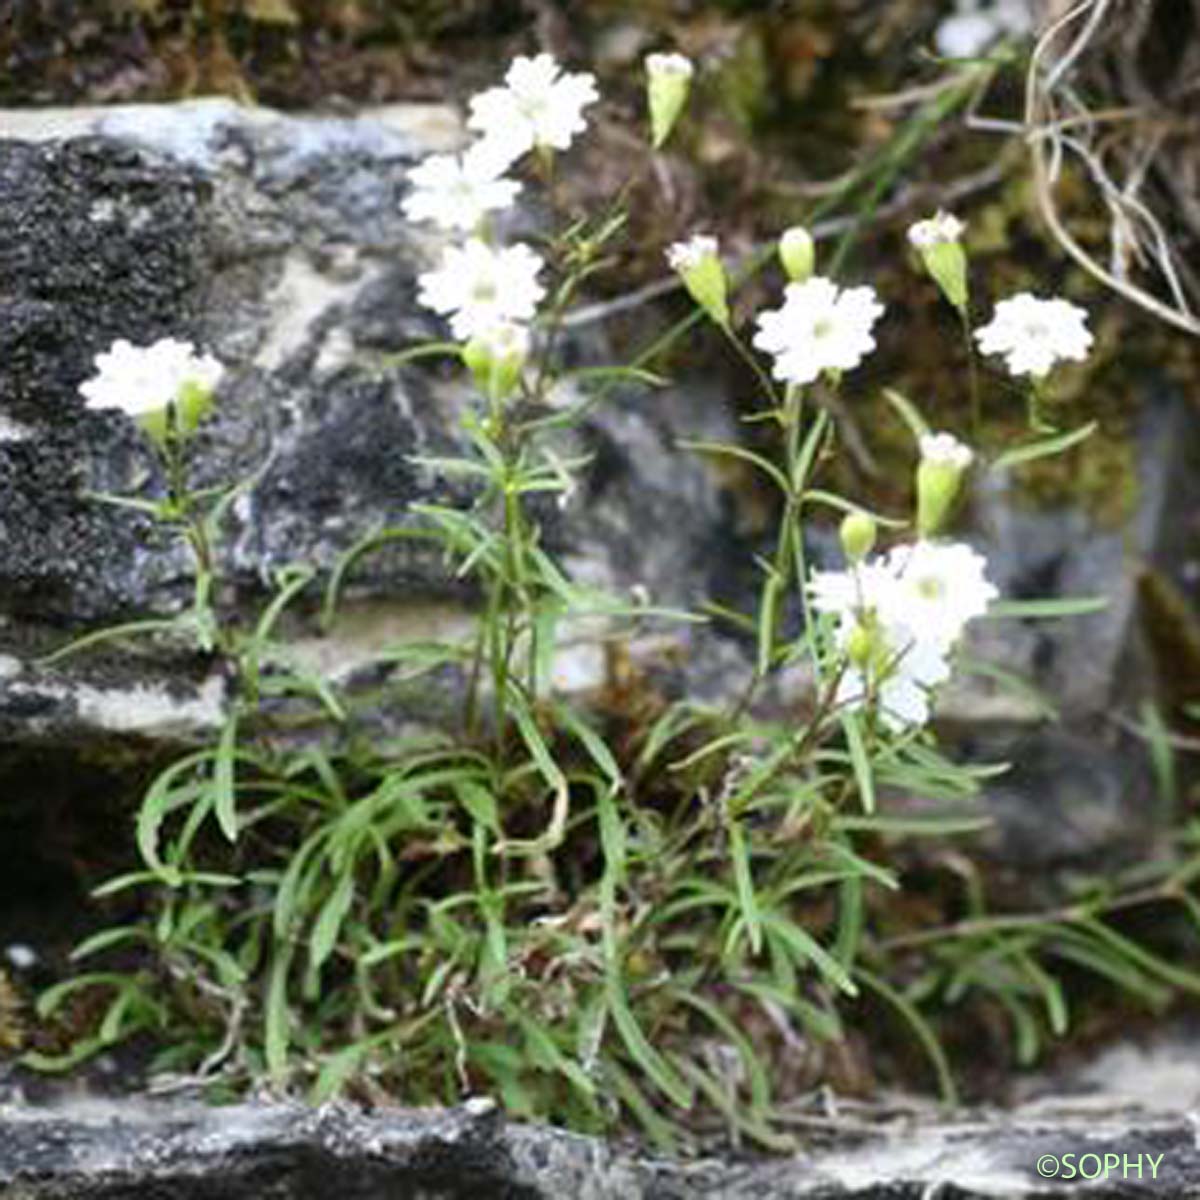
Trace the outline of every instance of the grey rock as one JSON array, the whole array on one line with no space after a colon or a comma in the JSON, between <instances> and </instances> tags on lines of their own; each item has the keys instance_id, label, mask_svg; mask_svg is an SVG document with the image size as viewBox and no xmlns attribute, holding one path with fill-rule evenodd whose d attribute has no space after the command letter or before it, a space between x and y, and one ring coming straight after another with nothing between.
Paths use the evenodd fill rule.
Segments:
<instances>
[{"instance_id":1,"label":"grey rock","mask_svg":"<svg viewBox=\"0 0 1200 1200\"><path fill-rule=\"evenodd\" d=\"M475 1200L481 1196L518 1200L764 1200L903 1200L934 1196L1018 1198L1082 1193L1105 1197L1200 1196L1200 1159L1194 1126L1186 1116L1166 1118L1136 1110L1045 1109L1015 1114L973 1114L943 1123L901 1114L877 1124L849 1119L828 1122L843 1131L795 1158L734 1162L648 1158L598 1140L544 1127L508 1124L496 1113L477 1115L469 1110L391 1110L369 1115L344 1106L313 1110L288 1105L256 1103L221 1109L155 1104L138 1111L98 1106L51 1111L0 1110L6 1132L0 1157L0 1196L5 1200L121 1200L162 1195L177 1200L306 1200L335 1195L358 1200ZM1063 1186L1038 1176L1036 1163L1049 1171L1051 1155L1061 1172L1097 1176L1107 1162L1110 1171L1093 1185Z\"/></svg>"},{"instance_id":2,"label":"grey rock","mask_svg":"<svg viewBox=\"0 0 1200 1200\"><path fill-rule=\"evenodd\" d=\"M413 456L454 454L464 443L458 418L468 397L458 367L382 367L379 356L444 332L415 302L416 276L439 247L399 213L406 170L420 157L453 141L454 127L443 110L391 108L356 118L290 117L221 101L0 115L0 356L0 654L0 728L9 739L68 742L117 732L167 740L200 735L221 718L223 680L193 656L161 645L83 656L54 671L38 668L38 655L81 633L135 618L179 612L190 600L189 559L146 518L88 499L87 491L152 497L163 490L156 465L132 423L118 414L88 412L76 392L95 356L119 336L143 344L165 335L187 337L214 351L230 368L216 414L200 438L195 469L199 484L256 478L233 508L225 553L226 604L246 610L261 602L277 570L302 561L326 570L365 532L406 521L412 502L466 503L467 488L418 466ZM546 539L580 579L670 605L693 605L704 595L722 528L719 494L702 463L674 446L684 432L730 433L718 394L619 392L562 449L593 456L568 504L543 508ZM369 559L354 577L343 622L330 638L308 637L305 647L327 673L341 678L366 664L368 646L464 621L472 597L427 544L404 541ZM592 628L591 647L564 658L564 681L582 689L601 683L602 661ZM603 342L575 337L566 350L581 363L603 356Z\"/></svg>"}]
</instances>

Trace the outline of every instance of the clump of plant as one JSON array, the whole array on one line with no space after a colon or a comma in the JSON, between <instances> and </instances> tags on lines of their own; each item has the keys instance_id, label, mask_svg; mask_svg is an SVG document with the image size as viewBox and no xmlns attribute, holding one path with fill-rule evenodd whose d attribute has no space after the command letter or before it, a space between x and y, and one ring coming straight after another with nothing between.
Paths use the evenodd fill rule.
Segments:
<instances>
[{"instance_id":1,"label":"clump of plant","mask_svg":"<svg viewBox=\"0 0 1200 1200\"><path fill-rule=\"evenodd\" d=\"M161 1044L154 1072L222 1094L266 1081L275 1089L446 1104L475 1093L497 1095L509 1112L597 1131L631 1119L664 1145L712 1125L775 1149L791 1144L780 1115L798 1055L840 1043L870 997L910 1028L949 1100L954 1078L930 1013L971 994L1003 1004L1022 1057L1068 1024L1067 998L1054 963L1078 965L1152 998L1199 981L1109 928L1102 915L1136 893L1097 889L1060 913L992 917L974 886L962 922L911 933L892 916L903 881L891 858L897 839L945 838L986 823L962 807L1002 765L953 762L928 726L937 690L953 673L964 626L983 617L1063 614L1095 607L1089 600L1000 601L980 552L946 534L969 473L988 452L953 433L932 431L904 396L889 397L915 435L916 512L883 516L819 486L838 444L834 401L868 353L884 306L873 290L818 275L814 243L802 227L779 239L786 286L782 305L758 315L749 345L731 317L729 280L715 240L701 235L668 251L697 307L753 370L763 393L755 419L778 431L774 457L732 444L689 442L692 452L746 461L780 492L779 526L754 613L725 613L753 636L756 656L744 689L725 708L662 702L631 736L613 737L602 713L554 687L556 651L571 624L698 619L612 598L574 582L543 544L539 501L568 494L585 462L563 455L561 438L618 382L654 387L657 378L635 367L563 369L557 352L564 314L624 228L623 192L602 214L573 218L541 247L501 243L491 225L521 187L508 171L529 157L545 181L584 126L596 86L545 55L514 60L502 85L473 98L468 125L481 136L461 155L435 156L414 170L405 210L458 236L420 283L420 301L447 320L450 338L406 353L458 358L474 383L457 456L419 461L474 488L469 504L415 504L405 522L357 544L326 586L330 614L352 564L389 539L419 539L441 547L449 571L474 581L481 601L471 637L392 646L386 653L405 677L461 680L461 720L453 727L373 741L355 736L346 700L292 666L276 632L281 613L315 578L306 565L288 571L252 630L223 615L214 584L221 517L233 492L188 491L189 436L220 374L188 347L117 348L84 391L90 401L139 414L166 470L166 499L133 502L184 537L197 563L194 606L173 625L228 662L235 685L220 737L171 764L148 789L135 821L141 867L100 887L103 897L137 889L136 914L82 943L75 958L108 962L41 995L43 1019L81 992L108 997L97 1027L65 1056L25 1059L49 1070L138 1033ZM942 213L910 234L919 258L959 313L967 339L1029 379L1031 437L986 463L1000 470L1076 445L1091 428L1043 437L1040 403L1055 363L1087 353L1085 314L1062 301L1023 296L1000 302L990 325L972 332L961 224ZM652 144L662 146L684 109L693 67L678 55L652 55L647 65ZM309 697L334 729L324 743L268 736L275 696ZM817 507L840 513L845 569L812 573L807 566L803 523ZM1200 866L1183 850L1155 882L1154 900L1183 901ZM805 678L800 715L763 710L763 686L786 675ZM889 809L890 796L920 797L920 813Z\"/></svg>"}]
</instances>

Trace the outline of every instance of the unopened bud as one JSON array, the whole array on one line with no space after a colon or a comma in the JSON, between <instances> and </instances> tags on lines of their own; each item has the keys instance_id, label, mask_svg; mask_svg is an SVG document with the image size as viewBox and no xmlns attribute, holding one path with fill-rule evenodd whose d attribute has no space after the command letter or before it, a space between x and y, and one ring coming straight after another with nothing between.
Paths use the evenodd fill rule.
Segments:
<instances>
[{"instance_id":1,"label":"unopened bud","mask_svg":"<svg viewBox=\"0 0 1200 1200\"><path fill-rule=\"evenodd\" d=\"M659 149L668 138L687 100L694 71L692 63L685 57L676 53L666 54L651 54L646 57L648 107L650 114L653 149Z\"/></svg>"},{"instance_id":2,"label":"unopened bud","mask_svg":"<svg viewBox=\"0 0 1200 1200\"><path fill-rule=\"evenodd\" d=\"M872 550L876 541L877 527L874 518L866 512L853 512L844 517L840 525L839 534L842 547L848 561L852 564L860 563Z\"/></svg>"},{"instance_id":3,"label":"unopened bud","mask_svg":"<svg viewBox=\"0 0 1200 1200\"><path fill-rule=\"evenodd\" d=\"M668 263L681 277L690 295L714 322L722 326L728 326L730 318L727 300L727 282L724 267L719 256L717 239L697 234L688 241L672 245L667 252Z\"/></svg>"},{"instance_id":4,"label":"unopened bud","mask_svg":"<svg viewBox=\"0 0 1200 1200\"><path fill-rule=\"evenodd\" d=\"M846 643L846 653L851 664L861 670L866 670L872 662L876 655L876 645L877 639L873 630L867 624L857 624L848 636Z\"/></svg>"},{"instance_id":5,"label":"unopened bud","mask_svg":"<svg viewBox=\"0 0 1200 1200\"><path fill-rule=\"evenodd\" d=\"M935 537L946 524L960 493L964 476L973 459L972 450L949 434L939 433L923 436L920 441L921 459L917 472L917 526L920 537Z\"/></svg>"},{"instance_id":6,"label":"unopened bud","mask_svg":"<svg viewBox=\"0 0 1200 1200\"><path fill-rule=\"evenodd\" d=\"M950 304L961 312L966 312L968 299L966 254L960 240L964 224L951 214L939 211L934 217L916 223L908 229L909 241L918 252L926 269Z\"/></svg>"},{"instance_id":7,"label":"unopened bud","mask_svg":"<svg viewBox=\"0 0 1200 1200\"><path fill-rule=\"evenodd\" d=\"M811 234L803 226L793 226L786 230L780 238L778 249L781 262L789 281L793 283L803 283L811 277L815 268L815 247Z\"/></svg>"},{"instance_id":8,"label":"unopened bud","mask_svg":"<svg viewBox=\"0 0 1200 1200\"><path fill-rule=\"evenodd\" d=\"M518 383L529 352L529 335L525 327L511 322L502 322L471 340L462 350L463 361L471 371L478 387L491 401L501 401L511 393Z\"/></svg>"}]
</instances>

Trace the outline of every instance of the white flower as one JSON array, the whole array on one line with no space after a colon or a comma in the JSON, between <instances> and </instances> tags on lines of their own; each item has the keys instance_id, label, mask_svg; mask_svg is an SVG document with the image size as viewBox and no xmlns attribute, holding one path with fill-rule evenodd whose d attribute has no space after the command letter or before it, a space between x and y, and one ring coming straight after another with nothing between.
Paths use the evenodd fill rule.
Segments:
<instances>
[{"instance_id":1,"label":"white flower","mask_svg":"<svg viewBox=\"0 0 1200 1200\"><path fill-rule=\"evenodd\" d=\"M923 460L941 466L951 467L958 471L966 471L975 456L970 448L949 433L940 432L922 435L919 440L919 448Z\"/></svg>"},{"instance_id":2,"label":"white flower","mask_svg":"<svg viewBox=\"0 0 1200 1200\"><path fill-rule=\"evenodd\" d=\"M875 345L870 329L884 310L871 287L860 287L841 290L830 280L818 276L801 283L788 284L782 308L761 313L753 345L775 356L774 373L776 378L795 384L811 383L825 370L847 370L857 366Z\"/></svg>"},{"instance_id":3,"label":"white flower","mask_svg":"<svg viewBox=\"0 0 1200 1200\"><path fill-rule=\"evenodd\" d=\"M189 385L206 392L214 390L225 371L221 363L209 355L198 356L191 343L165 337L147 347L138 347L123 339L116 340L107 352L95 356L96 375L82 384L79 389L91 409L116 408L133 417L165 409L168 404L180 400L182 391Z\"/></svg>"},{"instance_id":4,"label":"white flower","mask_svg":"<svg viewBox=\"0 0 1200 1200\"><path fill-rule=\"evenodd\" d=\"M681 274L694 268L710 257L719 257L719 245L716 239L710 236L697 234L686 241L673 243L666 251L666 257L670 267Z\"/></svg>"},{"instance_id":5,"label":"white flower","mask_svg":"<svg viewBox=\"0 0 1200 1200\"><path fill-rule=\"evenodd\" d=\"M1034 26L1028 0L997 0L988 6L981 6L978 0L958 0L956 12L942 21L938 26L934 36L935 46L939 54L955 58L971 58L979 56L1001 37L1007 35L1019 37L1029 33Z\"/></svg>"},{"instance_id":6,"label":"white flower","mask_svg":"<svg viewBox=\"0 0 1200 1200\"><path fill-rule=\"evenodd\" d=\"M930 700L928 686L904 671L902 666L880 679L869 679L867 673L856 667L847 667L840 680L835 698L838 703L851 707L862 707L873 695L881 722L889 728L898 731L910 726L922 726L928 722L930 714Z\"/></svg>"},{"instance_id":7,"label":"white flower","mask_svg":"<svg viewBox=\"0 0 1200 1200\"><path fill-rule=\"evenodd\" d=\"M952 214L940 210L931 218L926 218L911 225L907 232L908 241L917 249L922 249L959 240L965 228L964 224Z\"/></svg>"},{"instance_id":8,"label":"white flower","mask_svg":"<svg viewBox=\"0 0 1200 1200\"><path fill-rule=\"evenodd\" d=\"M563 151L586 126L581 110L598 99L594 76L589 73L564 73L551 55L543 53L531 58L522 56L515 58L505 76L505 86L488 89L471 99L468 126L483 135L489 151L511 162L537 145Z\"/></svg>"},{"instance_id":9,"label":"white flower","mask_svg":"<svg viewBox=\"0 0 1200 1200\"><path fill-rule=\"evenodd\" d=\"M857 707L874 700L881 722L893 728L924 724L930 715L930 690L950 678L949 654L968 620L981 615L998 592L984 577L986 561L967 545L923 541L893 549L888 555L840 572L814 572L808 590L813 609L837 617L836 640L843 656L836 700Z\"/></svg>"},{"instance_id":10,"label":"white flower","mask_svg":"<svg viewBox=\"0 0 1200 1200\"><path fill-rule=\"evenodd\" d=\"M536 278L543 265L542 260L527 246L520 244L503 248L493 248L477 238L472 238L462 245L447 247L439 269L420 275L418 300L424 306L449 318L454 336L464 341L487 332L502 322L530 320L535 314L537 303L545 295L545 289Z\"/></svg>"},{"instance_id":11,"label":"white flower","mask_svg":"<svg viewBox=\"0 0 1200 1200\"><path fill-rule=\"evenodd\" d=\"M975 336L981 351L986 354L998 354L1006 357L1009 372L1014 375L1045 376L1059 360L1083 361L1094 339L1086 327L1086 310L1061 299L1042 300L1026 292L997 303L992 322L976 331Z\"/></svg>"},{"instance_id":12,"label":"white flower","mask_svg":"<svg viewBox=\"0 0 1200 1200\"><path fill-rule=\"evenodd\" d=\"M880 599L895 583L893 574L883 561L877 559L873 562L865 562L850 570L814 572L809 581L809 591L812 607L818 611L834 614L841 618L852 617L861 612L879 608Z\"/></svg>"},{"instance_id":13,"label":"white flower","mask_svg":"<svg viewBox=\"0 0 1200 1200\"><path fill-rule=\"evenodd\" d=\"M501 177L507 165L494 157L485 143L478 143L461 155L432 155L408 174L414 189L401 204L405 214L414 221L432 221L441 228L471 231L477 228L487 212L511 206L520 188L519 183Z\"/></svg>"},{"instance_id":14,"label":"white flower","mask_svg":"<svg viewBox=\"0 0 1200 1200\"><path fill-rule=\"evenodd\" d=\"M685 79L691 79L694 73L694 66L689 59L678 53L651 53L646 56L645 61L646 70L650 76L668 76Z\"/></svg>"},{"instance_id":15,"label":"white flower","mask_svg":"<svg viewBox=\"0 0 1200 1200\"><path fill-rule=\"evenodd\" d=\"M920 642L945 649L956 641L968 621L985 613L991 601L999 597L998 589L986 579L986 559L966 544L923 540L895 548L888 554L886 563L895 583L881 595L880 613L884 623L919 631Z\"/></svg>"},{"instance_id":16,"label":"white flower","mask_svg":"<svg viewBox=\"0 0 1200 1200\"><path fill-rule=\"evenodd\" d=\"M905 625L884 623L875 609L863 611L862 621L851 616L843 620L838 631L838 642L846 656L836 695L837 702L859 708L874 698L882 723L894 729L927 723L930 710L930 690L949 679L948 648L924 638Z\"/></svg>"}]
</instances>

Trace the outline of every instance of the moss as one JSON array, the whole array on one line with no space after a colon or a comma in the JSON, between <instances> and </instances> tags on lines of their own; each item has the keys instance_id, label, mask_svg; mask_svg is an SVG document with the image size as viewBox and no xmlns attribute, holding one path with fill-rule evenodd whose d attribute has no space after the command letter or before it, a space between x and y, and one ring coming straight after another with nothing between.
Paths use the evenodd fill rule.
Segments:
<instances>
[{"instance_id":1,"label":"moss","mask_svg":"<svg viewBox=\"0 0 1200 1200\"><path fill-rule=\"evenodd\" d=\"M717 97L721 109L744 131L752 131L770 110L772 101L772 78L762 30L759 26L747 23L733 42L730 52L707 79L707 87Z\"/></svg>"},{"instance_id":2,"label":"moss","mask_svg":"<svg viewBox=\"0 0 1200 1200\"><path fill-rule=\"evenodd\" d=\"M5 971L0 968L0 1054L18 1053L25 1045L27 1033L23 1015L24 1003L16 986Z\"/></svg>"}]
</instances>

